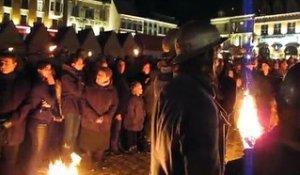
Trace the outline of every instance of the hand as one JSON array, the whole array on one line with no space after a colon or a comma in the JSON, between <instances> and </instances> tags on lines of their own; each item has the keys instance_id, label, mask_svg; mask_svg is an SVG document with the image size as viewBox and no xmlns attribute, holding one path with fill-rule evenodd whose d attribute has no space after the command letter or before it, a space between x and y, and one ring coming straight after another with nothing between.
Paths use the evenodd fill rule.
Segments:
<instances>
[{"instance_id":1,"label":"hand","mask_svg":"<svg viewBox=\"0 0 300 175\"><path fill-rule=\"evenodd\" d=\"M121 121L122 119L122 115L121 114L117 114L115 119L118 121Z\"/></svg>"},{"instance_id":2,"label":"hand","mask_svg":"<svg viewBox=\"0 0 300 175\"><path fill-rule=\"evenodd\" d=\"M101 124L103 123L104 119L104 117L100 116L102 117L100 117L96 119L96 123Z\"/></svg>"},{"instance_id":3,"label":"hand","mask_svg":"<svg viewBox=\"0 0 300 175\"><path fill-rule=\"evenodd\" d=\"M8 121L7 121L2 124L4 127L4 128L8 129L12 127L12 122Z\"/></svg>"},{"instance_id":4,"label":"hand","mask_svg":"<svg viewBox=\"0 0 300 175\"><path fill-rule=\"evenodd\" d=\"M44 100L42 100L42 107L45 108L51 108L51 105Z\"/></svg>"},{"instance_id":5,"label":"hand","mask_svg":"<svg viewBox=\"0 0 300 175\"><path fill-rule=\"evenodd\" d=\"M56 122L61 122L65 119L64 118L63 116L55 116L54 118L53 116L53 121Z\"/></svg>"}]
</instances>

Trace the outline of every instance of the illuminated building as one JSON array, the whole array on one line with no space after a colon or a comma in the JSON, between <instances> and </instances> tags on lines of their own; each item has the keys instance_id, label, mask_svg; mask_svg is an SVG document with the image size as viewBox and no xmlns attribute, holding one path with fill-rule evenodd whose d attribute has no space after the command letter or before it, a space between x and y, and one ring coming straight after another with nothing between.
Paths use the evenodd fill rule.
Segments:
<instances>
[{"instance_id":1,"label":"illuminated building","mask_svg":"<svg viewBox=\"0 0 300 175\"><path fill-rule=\"evenodd\" d=\"M109 25L110 11L111 1L109 0L68 0L66 3L66 10L64 16L64 21L66 26L73 26L76 32L77 32L84 29L92 28L96 36L97 35L101 32L99 31L109 30Z\"/></svg>"},{"instance_id":2,"label":"illuminated building","mask_svg":"<svg viewBox=\"0 0 300 175\"><path fill-rule=\"evenodd\" d=\"M221 34L222 37L225 37L229 39L224 43L223 48L226 51L231 51L237 48L244 48L248 50L245 52L251 52L251 48L253 47L253 33L254 19L255 15L253 14L248 14L250 15L245 15L229 17L223 17L211 19L211 24L215 25Z\"/></svg>"},{"instance_id":3,"label":"illuminated building","mask_svg":"<svg viewBox=\"0 0 300 175\"><path fill-rule=\"evenodd\" d=\"M276 59L281 58L289 58L290 56L297 57L299 56L300 30L300 12L295 12L293 13L288 13L255 17L254 34L254 40L253 44L255 45L255 53L262 55L268 55L272 58Z\"/></svg>"},{"instance_id":4,"label":"illuminated building","mask_svg":"<svg viewBox=\"0 0 300 175\"><path fill-rule=\"evenodd\" d=\"M60 26L62 23L63 12L64 6L63 0L0 0L0 18L4 22L11 20L13 21L20 33L25 35L31 32L29 26L33 26L36 23L44 23L50 32L56 32L56 28Z\"/></svg>"},{"instance_id":5,"label":"illuminated building","mask_svg":"<svg viewBox=\"0 0 300 175\"><path fill-rule=\"evenodd\" d=\"M151 35L164 36L169 30L177 27L177 25L174 18L166 16L159 14L154 14L150 17L143 17L139 15L133 4L127 1L123 0L113 0L112 3L110 15L110 29L113 30L117 31L121 33L131 32L134 33L139 33Z\"/></svg>"},{"instance_id":6,"label":"illuminated building","mask_svg":"<svg viewBox=\"0 0 300 175\"><path fill-rule=\"evenodd\" d=\"M215 25L223 36L229 38L228 42L222 46L226 49L234 47L238 47L249 48L254 55L257 56L267 57L275 59L295 57L295 58L299 58L300 48L300 4L295 0L288 0L284 1L276 0L272 1L264 0L258 0L257 3L258 3L256 11L257 14L252 14L239 16L221 17L211 19L211 24ZM222 16L224 16L224 12L222 10Z\"/></svg>"},{"instance_id":7,"label":"illuminated building","mask_svg":"<svg viewBox=\"0 0 300 175\"><path fill-rule=\"evenodd\" d=\"M64 26L72 26L75 30L77 32L84 29L92 28L96 36L102 31L107 31L112 30L123 33L125 32L140 33L154 35L164 36L169 29L176 28L177 24L173 18L157 14L152 16L151 18L147 17L141 17L136 11L135 6L128 1L124 0L0 0L0 19L4 22L12 20L21 34L22 33L25 37L30 31L30 27L34 26L35 23L44 23L50 33L57 32L57 28Z\"/></svg>"}]
</instances>

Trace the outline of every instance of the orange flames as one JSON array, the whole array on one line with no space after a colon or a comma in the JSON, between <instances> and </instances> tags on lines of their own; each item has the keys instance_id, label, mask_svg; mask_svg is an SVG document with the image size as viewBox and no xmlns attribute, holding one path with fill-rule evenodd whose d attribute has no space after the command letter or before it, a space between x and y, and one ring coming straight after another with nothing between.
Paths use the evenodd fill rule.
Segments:
<instances>
[{"instance_id":1,"label":"orange flames","mask_svg":"<svg viewBox=\"0 0 300 175\"><path fill-rule=\"evenodd\" d=\"M79 166L81 159L82 158L78 155L72 152L71 157L72 162L68 165L61 160L57 160L53 163L50 163L49 168L48 175L78 175L78 169L77 167Z\"/></svg>"},{"instance_id":2,"label":"orange flames","mask_svg":"<svg viewBox=\"0 0 300 175\"><path fill-rule=\"evenodd\" d=\"M237 126L241 135L244 147L244 149L252 148L254 146L256 139L260 137L263 133L263 129L259 122L257 113L257 109L253 98L248 92L246 92L242 102L239 117L237 124Z\"/></svg>"}]
</instances>

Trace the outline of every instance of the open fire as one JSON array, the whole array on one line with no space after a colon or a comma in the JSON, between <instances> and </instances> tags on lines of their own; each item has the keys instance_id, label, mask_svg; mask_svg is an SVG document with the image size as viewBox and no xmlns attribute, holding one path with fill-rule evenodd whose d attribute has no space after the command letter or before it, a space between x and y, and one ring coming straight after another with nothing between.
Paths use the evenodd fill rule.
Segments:
<instances>
[{"instance_id":1,"label":"open fire","mask_svg":"<svg viewBox=\"0 0 300 175\"><path fill-rule=\"evenodd\" d=\"M61 160L57 160L53 163L50 163L48 173L48 175L78 175L78 167L80 163L81 159L81 157L75 153L72 153L71 156L71 163L68 165Z\"/></svg>"},{"instance_id":2,"label":"open fire","mask_svg":"<svg viewBox=\"0 0 300 175\"><path fill-rule=\"evenodd\" d=\"M243 99L240 111L239 118L237 124L240 134L242 138L244 149L249 149L253 148L254 145L256 140L257 139L262 135L263 131L263 129L259 122L258 117L257 110L254 99L253 98L249 93L250 92L246 92Z\"/></svg>"}]
</instances>

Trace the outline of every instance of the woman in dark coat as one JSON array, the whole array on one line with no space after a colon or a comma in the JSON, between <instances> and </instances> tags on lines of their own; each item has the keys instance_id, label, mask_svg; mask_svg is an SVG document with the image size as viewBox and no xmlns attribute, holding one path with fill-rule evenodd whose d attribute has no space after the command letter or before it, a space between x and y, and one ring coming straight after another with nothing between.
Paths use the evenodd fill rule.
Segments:
<instances>
[{"instance_id":1,"label":"woman in dark coat","mask_svg":"<svg viewBox=\"0 0 300 175\"><path fill-rule=\"evenodd\" d=\"M54 71L53 67L51 63L47 61L42 61L38 64L37 69L38 77L31 91L28 99L22 108L20 113L21 117L28 117L28 130L31 142L30 157L28 168L28 174L33 175L37 174L37 171L40 167L42 162L45 157L47 147L50 146L49 142L50 138L56 137L51 129L54 122L61 122L63 118L61 114L61 110L59 108L59 104L58 99L60 82L56 80Z\"/></svg>"},{"instance_id":2,"label":"woman in dark coat","mask_svg":"<svg viewBox=\"0 0 300 175\"><path fill-rule=\"evenodd\" d=\"M112 71L108 68L99 68L96 76L95 84L86 86L85 90L82 97L82 101L81 105L82 109L82 115L81 126L82 126L79 138L79 147L85 152L85 156L88 166L91 160L93 154L97 157L97 161L102 161L104 151L109 148L110 131L112 119L116 111L118 104L118 97L116 89L113 87L111 79L112 75Z\"/></svg>"},{"instance_id":3,"label":"woman in dark coat","mask_svg":"<svg viewBox=\"0 0 300 175\"><path fill-rule=\"evenodd\" d=\"M117 89L119 102L115 117L113 118L111 132L110 149L113 153L118 154L119 154L119 149L120 135L122 135L121 127L122 123L122 119L123 119L127 109L129 97L130 97L130 90L126 75L126 69L127 69L125 61L121 59L117 59L115 67L115 70L113 74L113 83L116 88Z\"/></svg>"}]
</instances>

